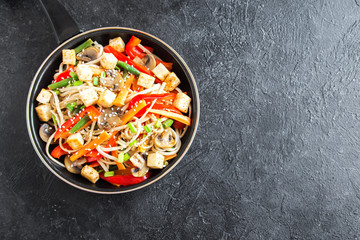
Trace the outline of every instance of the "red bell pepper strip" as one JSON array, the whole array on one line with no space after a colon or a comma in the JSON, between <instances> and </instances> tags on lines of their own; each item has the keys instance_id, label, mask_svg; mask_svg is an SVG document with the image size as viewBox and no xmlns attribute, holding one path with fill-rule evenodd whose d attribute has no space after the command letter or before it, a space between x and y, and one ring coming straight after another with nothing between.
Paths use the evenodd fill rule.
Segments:
<instances>
[{"instance_id":1,"label":"red bell pepper strip","mask_svg":"<svg viewBox=\"0 0 360 240\"><path fill-rule=\"evenodd\" d=\"M55 147L51 153L51 156L58 159L63 155L69 154L69 152L63 150L60 146L60 145L56 147ZM67 149L71 149L69 145L66 143L62 145L63 147L63 148Z\"/></svg>"},{"instance_id":2,"label":"red bell pepper strip","mask_svg":"<svg viewBox=\"0 0 360 240\"><path fill-rule=\"evenodd\" d=\"M71 77L70 74L70 72L74 72L74 66L72 65L70 65L66 70L59 74L53 83L58 82L64 79Z\"/></svg>"},{"instance_id":3,"label":"red bell pepper strip","mask_svg":"<svg viewBox=\"0 0 360 240\"><path fill-rule=\"evenodd\" d=\"M155 57L156 64L157 66L160 62L161 63L170 71L172 70L172 67L173 63L169 62L165 62L160 60L156 58Z\"/></svg>"},{"instance_id":4,"label":"red bell pepper strip","mask_svg":"<svg viewBox=\"0 0 360 240\"><path fill-rule=\"evenodd\" d=\"M89 166L95 168L93 167L98 167L100 165L99 162L95 161L97 162L94 162L90 164L89 165Z\"/></svg>"},{"instance_id":5,"label":"red bell pepper strip","mask_svg":"<svg viewBox=\"0 0 360 240\"><path fill-rule=\"evenodd\" d=\"M71 128L82 118L86 115L84 114L88 114L92 121L95 121L100 115L101 114L100 111L93 106L89 106L80 111L76 116L70 119L60 126L60 127L56 132L54 136L55 141L56 140L61 137L66 137Z\"/></svg>"},{"instance_id":6,"label":"red bell pepper strip","mask_svg":"<svg viewBox=\"0 0 360 240\"><path fill-rule=\"evenodd\" d=\"M140 44L141 40L138 38L134 36L132 36L128 43L126 45L125 50L127 55L132 59L134 59L137 55L139 58L143 58L146 54L139 46L136 45ZM153 49L149 47L144 46L148 51L153 52Z\"/></svg>"},{"instance_id":7,"label":"red bell pepper strip","mask_svg":"<svg viewBox=\"0 0 360 240\"><path fill-rule=\"evenodd\" d=\"M150 172L148 172L145 176L141 177L135 177L132 175L131 174L127 175L116 175L109 177L104 177L104 173L102 171L100 174L100 178L101 178L106 181L107 181L112 184L116 185L120 185L125 186L134 185L142 182L149 178L150 174Z\"/></svg>"},{"instance_id":8,"label":"red bell pepper strip","mask_svg":"<svg viewBox=\"0 0 360 240\"><path fill-rule=\"evenodd\" d=\"M176 95L176 93L166 93L162 94L140 94L134 97L130 102L128 107L129 109L133 108L134 105L141 100L145 100L147 104L148 103L152 103L152 101L156 99L160 101L170 100L168 101L170 101L175 99Z\"/></svg>"},{"instance_id":9,"label":"red bell pepper strip","mask_svg":"<svg viewBox=\"0 0 360 240\"><path fill-rule=\"evenodd\" d=\"M163 104L159 104L155 103L152 108L152 109L163 110L172 112L180 114L183 114L180 111L171 105ZM150 102L146 107L138 112L135 116L139 118L140 117L145 113L147 109L151 106L152 102Z\"/></svg>"},{"instance_id":10,"label":"red bell pepper strip","mask_svg":"<svg viewBox=\"0 0 360 240\"><path fill-rule=\"evenodd\" d=\"M173 125L172 126L177 129L184 129L186 126L187 125L179 121L174 121Z\"/></svg>"},{"instance_id":11,"label":"red bell pepper strip","mask_svg":"<svg viewBox=\"0 0 360 240\"><path fill-rule=\"evenodd\" d=\"M96 149L93 150L83 156L87 157L87 162L94 162L98 160L103 157ZM115 131L110 138L106 146L106 148L111 148L116 146L116 137L118 132L116 131ZM120 170L125 168L122 163L115 162ZM111 152L114 157L117 157L117 151L113 151ZM109 153L109 151L105 151L105 153Z\"/></svg>"},{"instance_id":12,"label":"red bell pepper strip","mask_svg":"<svg viewBox=\"0 0 360 240\"><path fill-rule=\"evenodd\" d=\"M139 43L140 45L141 40L138 38L134 36L132 36L129 41L126 45L125 50L127 55L132 59L133 59L138 55L134 54L133 50Z\"/></svg>"},{"instance_id":13,"label":"red bell pepper strip","mask_svg":"<svg viewBox=\"0 0 360 240\"><path fill-rule=\"evenodd\" d=\"M151 76L154 76L154 73L149 69L144 66L140 65L136 63L132 60L122 53L119 52L110 46L109 45L104 47L104 52L108 53L112 53L119 61L122 61L132 66L141 72L145 73ZM162 82L160 79L156 78L155 77L155 82Z\"/></svg>"},{"instance_id":14,"label":"red bell pepper strip","mask_svg":"<svg viewBox=\"0 0 360 240\"><path fill-rule=\"evenodd\" d=\"M98 157L99 155L102 156L99 152L98 154L98 151L94 149L95 150L93 150L83 156L88 157Z\"/></svg>"}]
</instances>

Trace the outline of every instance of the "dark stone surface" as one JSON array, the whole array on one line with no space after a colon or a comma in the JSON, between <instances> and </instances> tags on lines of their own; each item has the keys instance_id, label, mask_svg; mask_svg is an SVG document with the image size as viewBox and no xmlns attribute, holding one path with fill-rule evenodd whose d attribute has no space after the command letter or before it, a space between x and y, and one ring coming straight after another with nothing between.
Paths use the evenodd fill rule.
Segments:
<instances>
[{"instance_id":1,"label":"dark stone surface","mask_svg":"<svg viewBox=\"0 0 360 240\"><path fill-rule=\"evenodd\" d=\"M64 1L65 6L83 30L104 26L126 26L146 31L163 39L182 55L192 69L197 81L201 98L201 120L196 139L187 155L171 173L153 185L142 190L124 195L104 196L80 191L60 181L44 167L32 148L25 126L25 106L27 91L33 76L41 63L56 45L52 30L38 1L1 0L0 4L1 32L0 45L2 90L0 94L1 127L0 182L0 235L2 239L277 239L354 239L360 236L360 161L359 157L360 147L360 69L360 8L355 0L316 0L293 1L282 0L212 1L107 1L81 0Z\"/></svg>"}]
</instances>

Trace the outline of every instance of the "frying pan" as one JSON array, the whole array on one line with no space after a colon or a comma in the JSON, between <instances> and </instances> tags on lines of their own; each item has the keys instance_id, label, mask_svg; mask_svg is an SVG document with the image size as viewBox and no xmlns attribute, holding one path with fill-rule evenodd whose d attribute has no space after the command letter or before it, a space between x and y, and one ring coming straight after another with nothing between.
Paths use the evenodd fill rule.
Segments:
<instances>
[{"instance_id":1,"label":"frying pan","mask_svg":"<svg viewBox=\"0 0 360 240\"><path fill-rule=\"evenodd\" d=\"M35 75L31 84L28 94L26 112L26 119L29 136L33 146L39 158L48 169L61 180L79 189L90 192L105 194L115 194L128 192L140 189L149 185L155 182L163 177L173 169L181 160L188 150L194 138L198 126L200 110L200 105L197 87L193 76L189 68L177 52L164 42L158 38L145 32L134 29L121 27L107 27L94 29L83 32L80 31L76 23L71 17L64 7L56 0L42 0L41 2L52 24L59 46L51 52L41 65ZM161 170L155 170L153 175L148 179L140 184L124 187L116 187L102 180L94 184L85 179L81 176L70 173L66 169L59 166L46 156L45 149L45 144L41 139L39 135L40 122L36 114L34 109L37 105L36 98L42 88L46 88L48 84L52 81L54 72L58 67L62 60L61 49L71 49L77 46L89 38L93 39L103 45L107 45L110 38L121 36L126 43L132 35L134 35L141 39L143 44L154 48L154 52L165 61L173 63L173 70L181 80L180 88L188 94L192 99L192 117L191 115L192 124L188 129L182 140L182 144L177 157L170 161L169 165L165 168Z\"/></svg>"}]
</instances>

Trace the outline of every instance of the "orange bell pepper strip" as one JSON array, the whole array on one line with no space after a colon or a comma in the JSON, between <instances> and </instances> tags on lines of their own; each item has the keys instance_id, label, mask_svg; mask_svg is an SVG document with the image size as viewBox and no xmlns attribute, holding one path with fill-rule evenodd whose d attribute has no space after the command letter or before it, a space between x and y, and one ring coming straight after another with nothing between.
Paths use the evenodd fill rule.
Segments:
<instances>
[{"instance_id":1,"label":"orange bell pepper strip","mask_svg":"<svg viewBox=\"0 0 360 240\"><path fill-rule=\"evenodd\" d=\"M135 79L135 80L132 85L131 88L134 92L135 91L139 92L143 90L143 87L140 86L136 83L138 83L138 79Z\"/></svg>"},{"instance_id":2,"label":"orange bell pepper strip","mask_svg":"<svg viewBox=\"0 0 360 240\"><path fill-rule=\"evenodd\" d=\"M152 113L162 115L169 118L176 120L183 123L188 126L192 125L191 124L191 121L189 117L175 113L162 110L151 109L150 108L149 113Z\"/></svg>"},{"instance_id":3,"label":"orange bell pepper strip","mask_svg":"<svg viewBox=\"0 0 360 240\"><path fill-rule=\"evenodd\" d=\"M165 62L160 60L156 58L155 57L156 64L157 66L160 62L161 63L170 71L172 70L172 67L173 63L169 62Z\"/></svg>"},{"instance_id":4,"label":"orange bell pepper strip","mask_svg":"<svg viewBox=\"0 0 360 240\"><path fill-rule=\"evenodd\" d=\"M94 139L89 143L84 146L69 158L71 159L69 160L74 161L94 149L101 144L110 138L110 136L107 132L103 131L98 137Z\"/></svg>"},{"instance_id":5,"label":"orange bell pepper strip","mask_svg":"<svg viewBox=\"0 0 360 240\"><path fill-rule=\"evenodd\" d=\"M164 161L167 161L172 159L176 157L178 155L176 153L168 156L164 156Z\"/></svg>"},{"instance_id":6,"label":"orange bell pepper strip","mask_svg":"<svg viewBox=\"0 0 360 240\"><path fill-rule=\"evenodd\" d=\"M113 101L113 105L118 106L123 106L125 102L127 96L131 85L135 77L134 75L130 75L126 80L126 81L115 100Z\"/></svg>"},{"instance_id":7,"label":"orange bell pepper strip","mask_svg":"<svg viewBox=\"0 0 360 240\"><path fill-rule=\"evenodd\" d=\"M142 109L147 106L146 101L142 100L141 100L131 109L126 113L123 116L121 120L122 120L120 126L122 126L126 124Z\"/></svg>"},{"instance_id":8,"label":"orange bell pepper strip","mask_svg":"<svg viewBox=\"0 0 360 240\"><path fill-rule=\"evenodd\" d=\"M115 147L116 146L116 142L118 131L114 131L110 138L108 143L106 147L107 148ZM125 168L123 164L119 162L115 161L117 166L119 170L124 170ZM112 150L111 155L117 158L118 157L118 153L117 151L113 151Z\"/></svg>"}]
</instances>

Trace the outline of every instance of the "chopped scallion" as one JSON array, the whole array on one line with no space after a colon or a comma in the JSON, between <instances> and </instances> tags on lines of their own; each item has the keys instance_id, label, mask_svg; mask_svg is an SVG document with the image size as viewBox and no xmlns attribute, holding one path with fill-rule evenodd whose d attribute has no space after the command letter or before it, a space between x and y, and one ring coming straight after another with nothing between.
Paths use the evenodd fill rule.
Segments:
<instances>
[{"instance_id":1,"label":"chopped scallion","mask_svg":"<svg viewBox=\"0 0 360 240\"><path fill-rule=\"evenodd\" d=\"M60 91L58 90L53 91L58 95L60 94Z\"/></svg>"},{"instance_id":2,"label":"chopped scallion","mask_svg":"<svg viewBox=\"0 0 360 240\"><path fill-rule=\"evenodd\" d=\"M116 71L117 70L119 70L121 69L117 66L115 66Z\"/></svg>"},{"instance_id":3,"label":"chopped scallion","mask_svg":"<svg viewBox=\"0 0 360 240\"><path fill-rule=\"evenodd\" d=\"M168 120L164 121L163 126L165 129L169 127L171 127L171 125L172 125L174 121L171 119L166 119Z\"/></svg>"},{"instance_id":4,"label":"chopped scallion","mask_svg":"<svg viewBox=\"0 0 360 240\"><path fill-rule=\"evenodd\" d=\"M105 72L101 72L100 77L105 78L106 77L106 73Z\"/></svg>"},{"instance_id":5,"label":"chopped scallion","mask_svg":"<svg viewBox=\"0 0 360 240\"><path fill-rule=\"evenodd\" d=\"M54 124L57 125L57 123L55 115L52 115L52 119Z\"/></svg>"},{"instance_id":6,"label":"chopped scallion","mask_svg":"<svg viewBox=\"0 0 360 240\"><path fill-rule=\"evenodd\" d=\"M144 126L144 130L148 133L149 133L153 130L151 128L148 124Z\"/></svg>"},{"instance_id":7,"label":"chopped scallion","mask_svg":"<svg viewBox=\"0 0 360 240\"><path fill-rule=\"evenodd\" d=\"M130 159L130 155L127 153L125 153L124 156L124 162L125 162Z\"/></svg>"},{"instance_id":8,"label":"chopped scallion","mask_svg":"<svg viewBox=\"0 0 360 240\"><path fill-rule=\"evenodd\" d=\"M81 81L75 81L74 83L73 81L73 86L79 86L83 84L85 82Z\"/></svg>"},{"instance_id":9,"label":"chopped scallion","mask_svg":"<svg viewBox=\"0 0 360 240\"><path fill-rule=\"evenodd\" d=\"M98 86L99 84L99 78L98 77L94 77L93 80L93 84L94 86Z\"/></svg>"},{"instance_id":10,"label":"chopped scallion","mask_svg":"<svg viewBox=\"0 0 360 240\"><path fill-rule=\"evenodd\" d=\"M118 162L123 163L124 161L124 153L119 153L118 156Z\"/></svg>"},{"instance_id":11,"label":"chopped scallion","mask_svg":"<svg viewBox=\"0 0 360 240\"><path fill-rule=\"evenodd\" d=\"M66 106L69 111L72 112L77 105L76 102L71 102L73 103L68 103L67 106Z\"/></svg>"},{"instance_id":12,"label":"chopped scallion","mask_svg":"<svg viewBox=\"0 0 360 240\"><path fill-rule=\"evenodd\" d=\"M100 173L104 171L105 170L101 169L97 172Z\"/></svg>"},{"instance_id":13,"label":"chopped scallion","mask_svg":"<svg viewBox=\"0 0 360 240\"><path fill-rule=\"evenodd\" d=\"M133 122L130 122L127 124L130 129L130 130L132 133L136 133L137 131L137 130L132 123Z\"/></svg>"},{"instance_id":14,"label":"chopped scallion","mask_svg":"<svg viewBox=\"0 0 360 240\"><path fill-rule=\"evenodd\" d=\"M131 147L138 141L136 139L134 140L131 142L130 142L129 146Z\"/></svg>"},{"instance_id":15,"label":"chopped scallion","mask_svg":"<svg viewBox=\"0 0 360 240\"><path fill-rule=\"evenodd\" d=\"M104 173L104 177L109 177L114 176L114 171L109 171Z\"/></svg>"},{"instance_id":16,"label":"chopped scallion","mask_svg":"<svg viewBox=\"0 0 360 240\"><path fill-rule=\"evenodd\" d=\"M161 125L161 119L160 118L158 119L157 120L154 126L155 128L159 128Z\"/></svg>"}]
</instances>

